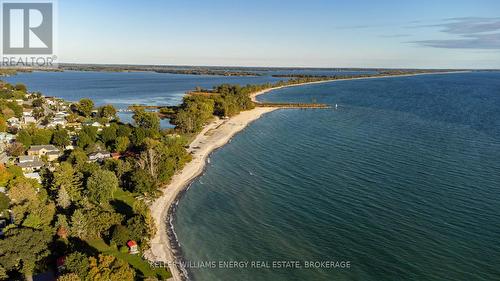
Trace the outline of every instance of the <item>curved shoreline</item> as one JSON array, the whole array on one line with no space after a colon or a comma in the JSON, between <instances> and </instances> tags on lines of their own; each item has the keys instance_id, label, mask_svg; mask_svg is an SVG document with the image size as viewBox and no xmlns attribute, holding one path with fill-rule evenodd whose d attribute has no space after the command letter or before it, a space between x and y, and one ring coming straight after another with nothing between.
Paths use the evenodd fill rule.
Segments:
<instances>
[{"instance_id":1,"label":"curved shoreline","mask_svg":"<svg viewBox=\"0 0 500 281\"><path fill-rule=\"evenodd\" d=\"M157 232L154 238L150 242L150 249L144 253L144 257L150 261L163 263L163 265L168 266L173 277L168 280L182 281L188 279L187 272L182 266L184 259L175 233L173 227L173 216L175 213L178 202L193 181L202 174L205 168L207 159L213 151L223 146L235 135L242 130L248 125L262 116L277 109L272 107L257 107L251 110L243 111L237 115L225 120L217 119L206 125L190 144L188 150L192 154L193 158L181 171L173 176L170 183L163 190L163 194L150 205L151 214L157 226ZM261 90L251 95L252 101L257 102L256 97L277 89L313 84L352 80L400 77L435 74L461 73L469 71L456 72L444 72L366 77L327 80L288 85Z\"/></svg>"},{"instance_id":2,"label":"curved shoreline","mask_svg":"<svg viewBox=\"0 0 500 281\"><path fill-rule=\"evenodd\" d=\"M175 232L172 231L171 224L171 219L176 207L176 203L180 197L192 181L202 174L208 157L214 150L221 147L225 144L237 133L244 129L247 125L261 117L264 114L276 110L276 108L269 108L257 107L257 108L243 112L229 119L225 120L217 119L206 126L196 137L189 146L188 151L192 154L193 158L180 172L173 176L171 183L164 188L162 196L153 202L150 206L151 214L157 226L158 230L155 236L150 242L151 248L143 255L149 260L155 262L160 262L169 267L172 276L172 280L186 280L186 273L181 266L182 260L179 260L180 251L175 238Z\"/></svg>"}]
</instances>

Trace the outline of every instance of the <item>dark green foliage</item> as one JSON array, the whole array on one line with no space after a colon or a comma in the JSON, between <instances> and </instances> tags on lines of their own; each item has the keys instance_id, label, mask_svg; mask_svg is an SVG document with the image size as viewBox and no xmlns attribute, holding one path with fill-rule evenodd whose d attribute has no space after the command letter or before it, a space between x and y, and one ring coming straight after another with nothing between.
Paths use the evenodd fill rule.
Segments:
<instances>
[{"instance_id":1,"label":"dark green foliage","mask_svg":"<svg viewBox=\"0 0 500 281\"><path fill-rule=\"evenodd\" d=\"M19 91L21 91L25 93L27 92L27 88L25 84L19 83L17 83L14 88Z\"/></svg>"},{"instance_id":2,"label":"dark green foliage","mask_svg":"<svg viewBox=\"0 0 500 281\"><path fill-rule=\"evenodd\" d=\"M113 197L113 193L118 187L118 180L116 176L113 172L100 169L96 169L87 180L87 186L86 193L89 199L90 200L96 203L103 204L109 202Z\"/></svg>"},{"instance_id":3,"label":"dark green foliage","mask_svg":"<svg viewBox=\"0 0 500 281\"><path fill-rule=\"evenodd\" d=\"M94 105L93 101L89 99L85 98L82 98L77 105L77 109L79 114L85 117L87 117L91 116L91 115Z\"/></svg>"},{"instance_id":4,"label":"dark green foliage","mask_svg":"<svg viewBox=\"0 0 500 281\"><path fill-rule=\"evenodd\" d=\"M188 96L184 98L183 103L177 113L171 121L180 130L184 133L193 133L201 130L202 126L206 123L212 118L214 111L214 100L208 97L202 96Z\"/></svg>"},{"instance_id":5,"label":"dark green foliage","mask_svg":"<svg viewBox=\"0 0 500 281\"><path fill-rule=\"evenodd\" d=\"M63 128L57 128L53 133L51 143L55 145L60 147L64 147L70 144L70 142L69 135L67 130Z\"/></svg>"},{"instance_id":6,"label":"dark green foliage","mask_svg":"<svg viewBox=\"0 0 500 281\"><path fill-rule=\"evenodd\" d=\"M66 257L65 262L65 272L78 274L77 275L81 278L79 279L84 280L88 272L89 268L89 263L88 258L85 254L78 252L73 252Z\"/></svg>"},{"instance_id":7,"label":"dark green foliage","mask_svg":"<svg viewBox=\"0 0 500 281\"><path fill-rule=\"evenodd\" d=\"M148 174L148 172L142 169L137 169L132 172L132 174L130 179L131 181L131 191L136 193L143 194L147 194L152 193L156 190L156 186L154 181L152 177Z\"/></svg>"},{"instance_id":8,"label":"dark green foliage","mask_svg":"<svg viewBox=\"0 0 500 281\"><path fill-rule=\"evenodd\" d=\"M116 134L119 138L121 136L128 137L130 136L132 132L132 128L127 124L119 124L117 130L116 129Z\"/></svg>"},{"instance_id":9,"label":"dark green foliage","mask_svg":"<svg viewBox=\"0 0 500 281\"><path fill-rule=\"evenodd\" d=\"M49 255L48 244L52 238L50 234L43 231L26 228L15 228L9 230L3 239L0 239L0 264L5 270L10 271L14 270L23 273L27 279L30 279L33 274L36 264L36 263Z\"/></svg>"},{"instance_id":10,"label":"dark green foliage","mask_svg":"<svg viewBox=\"0 0 500 281\"><path fill-rule=\"evenodd\" d=\"M131 239L130 236L129 229L128 231L127 227L121 225L117 225L115 226L114 226L111 237L111 241L115 243L118 246L123 246Z\"/></svg>"},{"instance_id":11,"label":"dark green foliage","mask_svg":"<svg viewBox=\"0 0 500 281\"><path fill-rule=\"evenodd\" d=\"M142 216L137 215L127 221L127 227L130 237L129 239L132 240L136 241L141 244L144 242L149 240L149 236L148 232L149 232L147 225L144 222L144 220Z\"/></svg>"},{"instance_id":12,"label":"dark green foliage","mask_svg":"<svg viewBox=\"0 0 500 281\"><path fill-rule=\"evenodd\" d=\"M100 107L99 110L98 109L99 117L104 118L108 120L114 119L116 116L117 111L114 107L113 105L107 105Z\"/></svg>"},{"instance_id":13,"label":"dark green foliage","mask_svg":"<svg viewBox=\"0 0 500 281\"><path fill-rule=\"evenodd\" d=\"M140 127L155 132L159 131L160 127L160 120L157 114L153 112L147 112L143 110L138 110L134 112L133 118L137 127Z\"/></svg>"},{"instance_id":14,"label":"dark green foliage","mask_svg":"<svg viewBox=\"0 0 500 281\"><path fill-rule=\"evenodd\" d=\"M35 145L43 145L50 144L51 138L52 140L52 134L53 134L52 130L48 129L35 129L32 136L32 144Z\"/></svg>"},{"instance_id":15,"label":"dark green foliage","mask_svg":"<svg viewBox=\"0 0 500 281\"><path fill-rule=\"evenodd\" d=\"M0 193L0 212L4 211L4 210L8 209L8 208L10 204L10 200L4 193Z\"/></svg>"},{"instance_id":16,"label":"dark green foliage","mask_svg":"<svg viewBox=\"0 0 500 281\"><path fill-rule=\"evenodd\" d=\"M17 135L16 140L16 141L22 143L26 149L30 147L32 143L32 139L30 134L25 130L20 130Z\"/></svg>"},{"instance_id":17,"label":"dark green foliage","mask_svg":"<svg viewBox=\"0 0 500 281\"><path fill-rule=\"evenodd\" d=\"M103 143L108 147L112 146L114 143L117 137L116 133L117 129L117 125L115 124L113 124L108 127L103 128L102 132L101 130L100 138Z\"/></svg>"}]
</instances>

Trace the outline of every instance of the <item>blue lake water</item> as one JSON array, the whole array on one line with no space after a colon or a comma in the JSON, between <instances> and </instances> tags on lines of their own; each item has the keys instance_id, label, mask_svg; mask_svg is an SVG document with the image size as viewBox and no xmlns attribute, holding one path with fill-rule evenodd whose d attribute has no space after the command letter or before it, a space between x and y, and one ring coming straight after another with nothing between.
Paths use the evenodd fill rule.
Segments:
<instances>
[{"instance_id":1,"label":"blue lake water","mask_svg":"<svg viewBox=\"0 0 500 281\"><path fill-rule=\"evenodd\" d=\"M199 280L500 280L500 83L500 72L417 76L413 77L344 81L281 89L260 97L265 101L318 102L338 105L338 110L282 110L273 112L254 122L228 144L213 154L205 173L192 184L179 204L174 225L186 259L194 265L206 261L350 261L350 269L252 269L190 269L191 278Z\"/></svg>"},{"instance_id":2,"label":"blue lake water","mask_svg":"<svg viewBox=\"0 0 500 281\"><path fill-rule=\"evenodd\" d=\"M432 75L398 78L343 81L277 90L259 98L267 101L314 102L338 104L338 110L284 110L273 112L256 121L224 147L213 154L205 174L195 181L179 204L175 228L187 259L191 261L223 260L260 261L287 260L309 261L342 260L351 261L350 269L205 269L191 270L192 278L200 280L498 280L500 275L500 132L500 73L470 73L447 75ZM71 100L90 97L100 104L112 103L121 108L134 103L151 104L178 104L185 91L201 86L207 88L220 83L262 83L276 81L273 77L227 77L140 73L70 72L59 73L38 72L3 78L10 82L26 83L30 89Z\"/></svg>"},{"instance_id":3,"label":"blue lake water","mask_svg":"<svg viewBox=\"0 0 500 281\"><path fill-rule=\"evenodd\" d=\"M159 105L175 105L181 102L185 92L192 90L196 87L209 88L224 83L238 84L242 85L275 82L282 79L269 76L243 77L230 77L203 75L187 75L146 72L116 72L67 71L63 72L45 72L19 73L14 76L1 78L9 83L23 83L27 85L30 91L39 91L46 95L59 97L71 101L77 101L82 98L91 98L97 105L110 104L122 109L134 104ZM132 113L122 112L118 114L122 122L132 122ZM161 121L162 128L171 127L167 119Z\"/></svg>"}]
</instances>

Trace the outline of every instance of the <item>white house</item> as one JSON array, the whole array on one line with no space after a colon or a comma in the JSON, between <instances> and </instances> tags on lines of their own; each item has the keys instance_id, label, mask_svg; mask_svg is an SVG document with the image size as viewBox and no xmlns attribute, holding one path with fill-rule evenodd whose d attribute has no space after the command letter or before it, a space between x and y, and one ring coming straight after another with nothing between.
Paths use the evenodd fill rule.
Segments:
<instances>
[{"instance_id":1,"label":"white house","mask_svg":"<svg viewBox=\"0 0 500 281\"><path fill-rule=\"evenodd\" d=\"M9 126L13 127L17 127L20 125L20 121L19 118L15 117L12 117L7 120L7 121L9 125Z\"/></svg>"},{"instance_id":2,"label":"white house","mask_svg":"<svg viewBox=\"0 0 500 281\"><path fill-rule=\"evenodd\" d=\"M33 123L36 123L36 119L34 117L30 116L23 116L23 122L25 125Z\"/></svg>"},{"instance_id":3,"label":"white house","mask_svg":"<svg viewBox=\"0 0 500 281\"><path fill-rule=\"evenodd\" d=\"M96 152L91 153L88 155L90 163L91 162L102 161L108 158L111 158L111 153L107 151L98 151Z\"/></svg>"}]
</instances>

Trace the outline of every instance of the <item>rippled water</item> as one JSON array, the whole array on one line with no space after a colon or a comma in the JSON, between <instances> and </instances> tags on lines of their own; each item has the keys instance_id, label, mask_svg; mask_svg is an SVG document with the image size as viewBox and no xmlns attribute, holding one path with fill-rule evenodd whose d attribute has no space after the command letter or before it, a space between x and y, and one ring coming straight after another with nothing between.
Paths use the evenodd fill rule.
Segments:
<instances>
[{"instance_id":1,"label":"rippled water","mask_svg":"<svg viewBox=\"0 0 500 281\"><path fill-rule=\"evenodd\" d=\"M266 261L279 260L317 261L326 260L348 260L352 266L348 269L190 269L192 277L197 280L498 280L500 276L500 149L500 73L470 73L336 82L283 89L261 97L267 101L320 102L339 105L337 110L283 110L273 112L258 120L234 138L232 142L213 154L205 174L194 182L180 203L174 225L186 257L191 262L218 260Z\"/></svg>"},{"instance_id":2,"label":"rippled water","mask_svg":"<svg viewBox=\"0 0 500 281\"><path fill-rule=\"evenodd\" d=\"M258 84L278 81L282 79L269 76L243 77L230 77L203 75L188 75L145 72L103 72L81 71L67 71L63 72L44 72L22 73L9 77L1 77L9 83L23 83L27 85L30 91L39 91L48 96L54 96L71 101L77 101L82 98L91 98L97 105L110 104L122 109L134 104L161 105L176 105L180 103L186 92L192 90L197 86L208 88L224 83L238 84L242 85L251 84ZM120 112L118 115L123 122L132 122L132 114L128 112ZM172 127L166 118L161 122L162 128Z\"/></svg>"}]
</instances>

